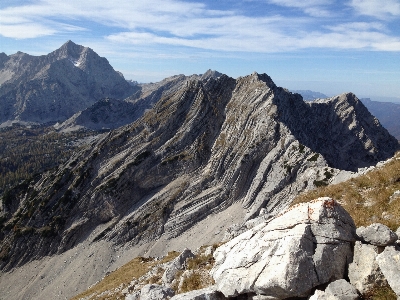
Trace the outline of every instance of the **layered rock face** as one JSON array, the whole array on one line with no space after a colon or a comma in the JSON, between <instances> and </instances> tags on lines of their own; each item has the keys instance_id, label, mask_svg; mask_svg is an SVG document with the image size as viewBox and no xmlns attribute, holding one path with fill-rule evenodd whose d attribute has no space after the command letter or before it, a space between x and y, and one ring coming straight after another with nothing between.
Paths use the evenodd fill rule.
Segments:
<instances>
[{"instance_id":1,"label":"layered rock face","mask_svg":"<svg viewBox=\"0 0 400 300\"><path fill-rule=\"evenodd\" d=\"M30 260L70 249L85 239L98 228L102 228L93 241L105 239L117 245L135 245L155 240L160 236L175 237L211 214L221 211L239 201L247 212L246 221L258 215L262 208L265 217L276 215L286 208L297 193L329 182L340 169L355 170L392 156L398 144L353 94L345 94L325 100L306 104L300 96L276 86L268 75L256 73L236 79L216 73L182 79L176 78L178 85L171 85L159 95L160 99L136 122L108 133L85 149L73 156L70 161L55 171L44 174L39 180L32 182L30 188L15 194L13 209L4 206L5 223L1 235L1 247L8 251L0 266L7 269ZM309 234L309 229L303 227L303 235ZM147 96L155 95L155 88Z\"/></svg>"},{"instance_id":2,"label":"layered rock face","mask_svg":"<svg viewBox=\"0 0 400 300\"><path fill-rule=\"evenodd\" d=\"M114 70L105 58L98 56L92 49L78 45L68 40L62 47L47 55L39 56L32 56L21 52L8 56L3 53L0 63L0 124L15 122L30 122L42 124L48 122L64 121L75 113L84 109L102 98L108 97L123 99L134 93L138 88L131 85L124 79L122 75Z\"/></svg>"}]
</instances>

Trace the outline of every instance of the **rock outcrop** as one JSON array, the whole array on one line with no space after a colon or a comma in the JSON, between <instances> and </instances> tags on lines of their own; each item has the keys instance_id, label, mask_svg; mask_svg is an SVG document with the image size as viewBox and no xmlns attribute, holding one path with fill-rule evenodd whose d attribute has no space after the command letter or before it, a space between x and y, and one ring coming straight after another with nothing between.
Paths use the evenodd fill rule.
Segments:
<instances>
[{"instance_id":1,"label":"rock outcrop","mask_svg":"<svg viewBox=\"0 0 400 300\"><path fill-rule=\"evenodd\" d=\"M350 283L343 279L339 279L331 283L326 287L325 291L317 290L315 292L308 300L355 300L360 298L355 287L350 284Z\"/></svg>"},{"instance_id":2,"label":"rock outcrop","mask_svg":"<svg viewBox=\"0 0 400 300\"><path fill-rule=\"evenodd\" d=\"M371 245L383 247L388 245L392 245L396 242L398 238L397 234L384 225L379 223L375 223L365 227L361 227L357 228L357 234L361 240L366 243Z\"/></svg>"},{"instance_id":3,"label":"rock outcrop","mask_svg":"<svg viewBox=\"0 0 400 300\"><path fill-rule=\"evenodd\" d=\"M349 278L351 283L363 294L368 292L378 287L383 287L389 285L398 296L400 296L400 276L400 249L395 243L397 239L397 234L384 225L379 223L375 223L365 227L356 228L359 241L355 243L353 261L349 266Z\"/></svg>"},{"instance_id":4,"label":"rock outcrop","mask_svg":"<svg viewBox=\"0 0 400 300\"><path fill-rule=\"evenodd\" d=\"M172 300L223 300L227 299L224 295L216 290L214 286L213 286L202 289L196 290L186 293L175 295L175 296L170 299Z\"/></svg>"},{"instance_id":5,"label":"rock outcrop","mask_svg":"<svg viewBox=\"0 0 400 300\"><path fill-rule=\"evenodd\" d=\"M189 249L185 249L181 254L170 263L167 266L163 275L162 280L165 285L170 285L173 281L178 271L184 269L186 263L186 259L194 257L194 255Z\"/></svg>"},{"instance_id":6,"label":"rock outcrop","mask_svg":"<svg viewBox=\"0 0 400 300\"><path fill-rule=\"evenodd\" d=\"M384 248L386 249L376 257L377 262L381 270L383 275L384 275L393 291L397 294L398 298L400 297L400 247L396 246L389 246Z\"/></svg>"},{"instance_id":7,"label":"rock outcrop","mask_svg":"<svg viewBox=\"0 0 400 300\"><path fill-rule=\"evenodd\" d=\"M344 278L348 265L351 261L352 255L351 243L355 241L355 226L351 218L345 210L333 200L328 198L323 198L310 203L302 204L277 217L268 223L259 225L235 238L226 244L217 249L214 255L216 261L212 273L216 283L217 290L221 291L226 297L231 297L249 293L281 299L293 297L304 297L310 295L314 288L336 280Z\"/></svg>"},{"instance_id":8,"label":"rock outcrop","mask_svg":"<svg viewBox=\"0 0 400 300\"><path fill-rule=\"evenodd\" d=\"M169 299L174 296L174 291L170 288L154 284L149 284L144 286L141 290L140 295L140 300L158 300Z\"/></svg>"},{"instance_id":9,"label":"rock outcrop","mask_svg":"<svg viewBox=\"0 0 400 300\"><path fill-rule=\"evenodd\" d=\"M136 105L132 103L115 99L106 98L96 102L89 107L75 114L67 120L61 123L57 123L54 127L58 130L63 132L76 131L74 130L86 129L98 131L115 129L117 128L133 122L139 118L142 114L137 109Z\"/></svg>"},{"instance_id":10,"label":"rock outcrop","mask_svg":"<svg viewBox=\"0 0 400 300\"><path fill-rule=\"evenodd\" d=\"M359 241L357 241L354 248L354 253L353 262L349 266L349 277L351 284L355 286L359 292L363 294L372 290L377 287L387 286L387 281L382 273L376 260L378 254L383 251L383 249L373 245L363 244Z\"/></svg>"}]
</instances>

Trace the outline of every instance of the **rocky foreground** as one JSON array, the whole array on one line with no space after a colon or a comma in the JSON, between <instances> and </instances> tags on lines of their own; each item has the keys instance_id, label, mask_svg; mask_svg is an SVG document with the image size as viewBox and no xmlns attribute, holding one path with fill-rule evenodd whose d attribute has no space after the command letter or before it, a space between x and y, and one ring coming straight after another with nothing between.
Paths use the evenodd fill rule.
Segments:
<instances>
[{"instance_id":1,"label":"rocky foreground","mask_svg":"<svg viewBox=\"0 0 400 300\"><path fill-rule=\"evenodd\" d=\"M356 228L350 215L343 209L341 205L332 199L326 197L295 206L271 220L255 226L216 249L213 254L215 262L210 272L214 280L214 284L202 289L173 295L181 290L188 278L194 275L193 271L184 271L195 255L187 249L171 262L157 265L138 280L134 280L122 291L127 300L140 299L206 300L213 299L284 299L288 298L331 299L357 299L380 287L387 287L400 297L400 227L396 233L378 222L367 227ZM207 257L214 249L210 247L197 252L196 256ZM156 273L160 274L158 284L142 284L158 277ZM109 291L102 296L110 295Z\"/></svg>"}]
</instances>

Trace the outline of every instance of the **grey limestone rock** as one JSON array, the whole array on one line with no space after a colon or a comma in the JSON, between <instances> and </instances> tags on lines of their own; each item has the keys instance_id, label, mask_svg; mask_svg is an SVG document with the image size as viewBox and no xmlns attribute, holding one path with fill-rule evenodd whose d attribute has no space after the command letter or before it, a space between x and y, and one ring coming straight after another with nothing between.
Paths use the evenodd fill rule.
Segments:
<instances>
[{"instance_id":1,"label":"grey limestone rock","mask_svg":"<svg viewBox=\"0 0 400 300\"><path fill-rule=\"evenodd\" d=\"M355 286L359 292L363 294L371 290L376 287L382 286L386 286L387 282L376 260L377 255L384 249L373 245L363 244L359 241L357 241L354 247L354 251L353 262L349 266L349 274L348 274L351 284Z\"/></svg>"},{"instance_id":2,"label":"grey limestone rock","mask_svg":"<svg viewBox=\"0 0 400 300\"><path fill-rule=\"evenodd\" d=\"M325 291L317 290L315 292L308 300L355 300L359 298L356 288L350 284L350 283L343 279L340 279L330 283L326 288Z\"/></svg>"},{"instance_id":3,"label":"grey limestone rock","mask_svg":"<svg viewBox=\"0 0 400 300\"><path fill-rule=\"evenodd\" d=\"M170 263L168 265L165 269L165 271L162 278L163 283L167 285L172 283L178 270L182 270L186 264L186 260L189 258L194 257L194 254L189 249L185 249L183 252Z\"/></svg>"},{"instance_id":4,"label":"grey limestone rock","mask_svg":"<svg viewBox=\"0 0 400 300\"><path fill-rule=\"evenodd\" d=\"M355 241L355 225L351 218L345 210L333 200L328 198L321 198L313 202L301 204L280 215L268 223L258 225L235 238L217 249L214 255L216 261L212 273L215 280L217 289L227 297L232 297L248 293L252 293L281 299L292 297L303 297L309 295L314 287L334 280L343 278L346 268L352 257L351 242Z\"/></svg>"},{"instance_id":5,"label":"grey limestone rock","mask_svg":"<svg viewBox=\"0 0 400 300\"><path fill-rule=\"evenodd\" d=\"M383 252L377 256L376 260L380 268L388 283L394 292L400 297L400 249L395 246L387 246Z\"/></svg>"},{"instance_id":6,"label":"grey limestone rock","mask_svg":"<svg viewBox=\"0 0 400 300\"><path fill-rule=\"evenodd\" d=\"M125 297L125 300L140 300L140 291L137 291L131 294L127 294Z\"/></svg>"},{"instance_id":7,"label":"grey limestone rock","mask_svg":"<svg viewBox=\"0 0 400 300\"><path fill-rule=\"evenodd\" d=\"M191 291L186 293L175 295L175 296L170 299L172 300L223 300L227 299L222 293L218 292L215 288L215 286L211 286L203 289Z\"/></svg>"},{"instance_id":8,"label":"grey limestone rock","mask_svg":"<svg viewBox=\"0 0 400 300\"><path fill-rule=\"evenodd\" d=\"M398 238L397 234L391 230L385 225L379 223L375 223L365 227L358 227L356 233L360 237L361 241L377 246L385 246L394 244Z\"/></svg>"},{"instance_id":9,"label":"grey limestone rock","mask_svg":"<svg viewBox=\"0 0 400 300\"><path fill-rule=\"evenodd\" d=\"M143 287L140 292L140 300L156 300L169 299L174 296L174 292L171 288L159 285L153 284L148 284Z\"/></svg>"}]
</instances>

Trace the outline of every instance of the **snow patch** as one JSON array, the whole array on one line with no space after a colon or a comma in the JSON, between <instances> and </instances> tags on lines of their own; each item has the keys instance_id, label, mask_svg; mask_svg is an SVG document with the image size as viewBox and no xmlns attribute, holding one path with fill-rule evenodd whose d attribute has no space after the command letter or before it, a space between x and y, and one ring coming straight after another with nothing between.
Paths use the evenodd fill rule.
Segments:
<instances>
[{"instance_id":1,"label":"snow patch","mask_svg":"<svg viewBox=\"0 0 400 300\"><path fill-rule=\"evenodd\" d=\"M81 62L80 58L79 60L72 59L74 58L69 58L69 60L75 67L79 67L81 63Z\"/></svg>"}]
</instances>

